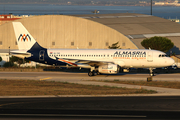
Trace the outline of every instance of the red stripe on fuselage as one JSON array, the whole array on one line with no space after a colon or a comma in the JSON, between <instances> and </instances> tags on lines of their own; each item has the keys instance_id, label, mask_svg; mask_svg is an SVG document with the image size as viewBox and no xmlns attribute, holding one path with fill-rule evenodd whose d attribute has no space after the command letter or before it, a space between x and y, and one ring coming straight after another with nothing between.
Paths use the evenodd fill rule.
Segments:
<instances>
[{"instance_id":1,"label":"red stripe on fuselage","mask_svg":"<svg viewBox=\"0 0 180 120\"><path fill-rule=\"evenodd\" d=\"M71 62L61 59L57 59L59 60L66 63L76 66L78 65Z\"/></svg>"}]
</instances>

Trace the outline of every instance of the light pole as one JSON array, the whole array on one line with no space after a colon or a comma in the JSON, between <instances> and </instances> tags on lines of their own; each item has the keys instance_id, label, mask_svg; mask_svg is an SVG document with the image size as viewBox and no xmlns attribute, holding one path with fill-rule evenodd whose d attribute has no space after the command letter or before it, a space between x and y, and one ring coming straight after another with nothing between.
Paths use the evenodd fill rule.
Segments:
<instances>
[{"instance_id":1,"label":"light pole","mask_svg":"<svg viewBox=\"0 0 180 120\"><path fill-rule=\"evenodd\" d=\"M9 47L9 63L10 61L10 45Z\"/></svg>"}]
</instances>

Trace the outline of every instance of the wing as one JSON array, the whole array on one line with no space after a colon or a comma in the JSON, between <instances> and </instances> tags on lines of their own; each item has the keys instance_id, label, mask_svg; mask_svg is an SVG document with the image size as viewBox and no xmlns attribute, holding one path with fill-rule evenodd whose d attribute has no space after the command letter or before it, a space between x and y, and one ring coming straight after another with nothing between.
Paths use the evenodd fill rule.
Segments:
<instances>
[{"instance_id":1,"label":"wing","mask_svg":"<svg viewBox=\"0 0 180 120\"><path fill-rule=\"evenodd\" d=\"M57 58L56 56L56 60L63 62L64 62L70 65L77 66L80 64L80 65L84 64L94 67L94 66L98 66L105 65L109 63L114 63L109 61L104 61L90 60L82 60L76 59L62 58Z\"/></svg>"}]
</instances>

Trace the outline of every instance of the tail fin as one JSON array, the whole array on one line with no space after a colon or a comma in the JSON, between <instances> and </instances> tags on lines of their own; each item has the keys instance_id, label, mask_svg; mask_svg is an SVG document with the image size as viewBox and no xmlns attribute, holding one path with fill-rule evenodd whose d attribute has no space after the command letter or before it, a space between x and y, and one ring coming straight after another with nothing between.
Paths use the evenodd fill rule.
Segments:
<instances>
[{"instance_id":1,"label":"tail fin","mask_svg":"<svg viewBox=\"0 0 180 120\"><path fill-rule=\"evenodd\" d=\"M26 29L22 24L21 22L13 22L13 25L16 38L19 50L30 50L36 42L34 38L32 36Z\"/></svg>"}]
</instances>

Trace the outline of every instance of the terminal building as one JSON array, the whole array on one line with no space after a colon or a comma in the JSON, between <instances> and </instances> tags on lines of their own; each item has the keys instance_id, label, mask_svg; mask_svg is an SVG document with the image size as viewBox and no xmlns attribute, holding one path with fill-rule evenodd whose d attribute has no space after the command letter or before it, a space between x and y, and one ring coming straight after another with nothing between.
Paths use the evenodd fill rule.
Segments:
<instances>
[{"instance_id":1,"label":"terminal building","mask_svg":"<svg viewBox=\"0 0 180 120\"><path fill-rule=\"evenodd\" d=\"M33 16L15 20L17 22L21 22L27 29L40 45L46 48L84 49L106 49L114 43L119 42L121 49L145 49L141 45L141 41L146 38L149 38L155 36L160 36L167 37L172 40L175 46L169 51L172 53L180 54L179 47L180 49L180 24L161 18L153 16L140 14L130 13L121 13L117 14L100 14L78 15L51 15ZM10 21L0 25L0 53L9 53L10 50L14 50L18 49L18 48L13 28L12 23L14 21Z\"/></svg>"}]
</instances>

